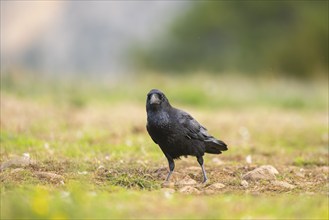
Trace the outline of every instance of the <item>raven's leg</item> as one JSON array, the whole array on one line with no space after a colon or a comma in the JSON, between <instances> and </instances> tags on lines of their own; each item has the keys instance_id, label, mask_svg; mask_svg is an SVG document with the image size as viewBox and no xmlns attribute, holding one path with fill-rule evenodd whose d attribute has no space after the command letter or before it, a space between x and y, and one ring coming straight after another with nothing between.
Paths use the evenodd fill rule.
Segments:
<instances>
[{"instance_id":1,"label":"raven's leg","mask_svg":"<svg viewBox=\"0 0 329 220\"><path fill-rule=\"evenodd\" d=\"M197 159L197 160L200 165L202 169L203 176L204 178L203 183L205 183L208 179L206 175L206 171L205 171L204 167L203 163L204 165L204 161L202 156L198 156Z\"/></svg>"},{"instance_id":2,"label":"raven's leg","mask_svg":"<svg viewBox=\"0 0 329 220\"><path fill-rule=\"evenodd\" d=\"M166 179L167 183L168 182L170 177L174 170L175 166L174 160L170 157L168 155L167 159L169 164L169 168L170 170Z\"/></svg>"}]
</instances>

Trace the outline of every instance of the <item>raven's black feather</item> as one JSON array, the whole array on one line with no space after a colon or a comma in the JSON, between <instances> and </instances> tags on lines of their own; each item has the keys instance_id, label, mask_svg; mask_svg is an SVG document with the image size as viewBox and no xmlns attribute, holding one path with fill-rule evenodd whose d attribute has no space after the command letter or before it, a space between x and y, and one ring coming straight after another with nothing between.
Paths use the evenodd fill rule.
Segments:
<instances>
[{"instance_id":1,"label":"raven's black feather","mask_svg":"<svg viewBox=\"0 0 329 220\"><path fill-rule=\"evenodd\" d=\"M200 165L201 165L205 181L207 180L203 165L203 158L204 153L219 154L227 150L227 146L223 141L219 140L208 134L207 129L201 125L189 114L181 110L172 107L164 94L160 90L153 89L148 93L146 102L147 118L147 130L153 141L158 144L168 160L170 169L170 172L167 178L168 181L174 167L174 160L180 157L189 155L196 156Z\"/></svg>"}]
</instances>

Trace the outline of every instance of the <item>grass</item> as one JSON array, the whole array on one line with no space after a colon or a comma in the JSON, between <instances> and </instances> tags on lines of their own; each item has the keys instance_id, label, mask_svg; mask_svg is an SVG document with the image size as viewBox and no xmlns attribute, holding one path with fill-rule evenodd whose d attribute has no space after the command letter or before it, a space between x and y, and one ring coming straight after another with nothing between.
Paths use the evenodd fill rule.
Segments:
<instances>
[{"instance_id":1,"label":"grass","mask_svg":"<svg viewBox=\"0 0 329 220\"><path fill-rule=\"evenodd\" d=\"M153 88L158 88L164 90L172 102L189 107L210 108L224 108L229 109L236 108L271 107L289 109L327 109L327 79L303 81L297 81L292 79L278 78L254 78L250 79L239 76L218 76L203 74L197 74L189 76L172 76L168 77L161 75L151 74L132 76L130 78L101 80L81 78L52 79L40 76L33 76L25 77L20 74L7 74L2 77L2 92L13 94L18 97L42 101L53 102L60 105L68 105L79 108L90 105L99 104L106 104L121 103L125 101L137 103L141 103L145 102L146 92ZM35 81L41 81L41 83L35 83Z\"/></svg>"},{"instance_id":2,"label":"grass","mask_svg":"<svg viewBox=\"0 0 329 220\"><path fill-rule=\"evenodd\" d=\"M211 219L218 218L231 219L232 217L240 219L269 218L289 218L294 217L298 219L326 218L327 214L327 203L326 199L316 196L303 196L280 195L276 197L252 196L238 196L234 195L214 196L184 196L178 194L174 194L170 197L161 191L155 191L151 192L118 190L108 191L97 191L87 192L82 188L71 186L68 191L50 191L43 187L39 187L22 190L8 197L8 202L4 204L3 213L7 216L15 216L19 218L26 218L26 216L33 218L71 219L76 218L102 218L106 217L127 218L169 218L197 219L204 218ZM307 212L301 212L305 207L309 208ZM16 203L15 209L9 205ZM15 201L21 201L19 204ZM269 210L275 210L275 212Z\"/></svg>"},{"instance_id":3,"label":"grass","mask_svg":"<svg viewBox=\"0 0 329 220\"><path fill-rule=\"evenodd\" d=\"M252 219L257 218L288 219L328 219L328 106L327 83L323 81L302 82L286 79L248 79L240 77L229 77L198 75L187 78L150 75L129 80L119 80L115 82L105 80L100 83L89 81L36 79L23 75L7 75L2 77L1 98L1 136L0 163L7 166L0 172L1 190L1 219L44 218L55 219L90 218L144 218ZM207 185L194 185L196 193L180 193L182 187L177 183L186 177L200 183L202 177L196 159L191 157L178 161L171 181L176 184L167 188L162 185L167 171L167 163L161 151L148 136L145 127L145 97L148 90L155 87L164 90L173 105L187 110L215 136L221 138L229 144L229 150L221 155L205 155L205 165L210 181ZM263 164L271 164L279 170L277 179L296 186L292 189L274 186L271 181L249 182L247 189L240 185L243 174ZM213 183L222 183L226 187L216 190L208 190ZM251 164L245 160L250 154Z\"/></svg>"}]
</instances>

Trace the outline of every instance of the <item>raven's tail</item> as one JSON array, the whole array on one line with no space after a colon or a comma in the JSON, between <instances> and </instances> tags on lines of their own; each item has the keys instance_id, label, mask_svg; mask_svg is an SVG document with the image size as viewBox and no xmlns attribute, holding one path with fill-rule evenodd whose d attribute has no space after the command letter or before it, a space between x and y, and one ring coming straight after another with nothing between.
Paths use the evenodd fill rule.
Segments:
<instances>
[{"instance_id":1,"label":"raven's tail","mask_svg":"<svg viewBox=\"0 0 329 220\"><path fill-rule=\"evenodd\" d=\"M206 140L205 141L205 145L206 149L205 151L206 153L215 154L221 154L221 151L225 151L228 150L227 146L223 141L213 138L215 137L211 137Z\"/></svg>"}]
</instances>

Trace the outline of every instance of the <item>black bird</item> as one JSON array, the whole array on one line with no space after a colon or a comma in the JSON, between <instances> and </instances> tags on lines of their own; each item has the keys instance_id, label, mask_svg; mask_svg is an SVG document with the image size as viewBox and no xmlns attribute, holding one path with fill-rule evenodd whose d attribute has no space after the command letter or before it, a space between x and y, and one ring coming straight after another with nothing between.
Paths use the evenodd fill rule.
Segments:
<instances>
[{"instance_id":1,"label":"black bird","mask_svg":"<svg viewBox=\"0 0 329 220\"><path fill-rule=\"evenodd\" d=\"M207 181L206 173L203 164L204 163L203 159L204 153L216 154L220 154L228 149L226 144L223 141L219 140L208 134L207 129L201 125L189 114L181 110L172 107L164 94L155 88L148 93L146 102L147 120L147 130L153 141L158 144L168 161L170 171L165 181L168 181L175 167L174 159L178 159L182 156L186 156L188 155L195 156L202 169L204 179L203 182Z\"/></svg>"}]
</instances>

